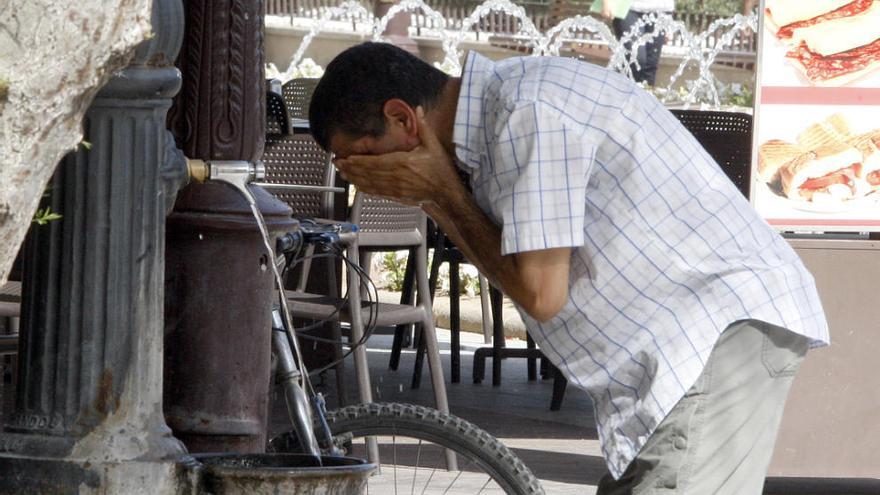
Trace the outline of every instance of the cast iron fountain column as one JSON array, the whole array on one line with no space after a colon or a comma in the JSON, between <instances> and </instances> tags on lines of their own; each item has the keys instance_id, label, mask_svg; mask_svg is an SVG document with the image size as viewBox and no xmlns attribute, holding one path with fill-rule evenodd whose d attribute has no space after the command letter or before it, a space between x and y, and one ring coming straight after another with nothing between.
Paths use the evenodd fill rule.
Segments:
<instances>
[{"instance_id":1,"label":"cast iron fountain column","mask_svg":"<svg viewBox=\"0 0 880 495\"><path fill-rule=\"evenodd\" d=\"M155 0L152 20L155 37L141 46L130 66L114 76L96 97L83 123L87 142L60 163L50 188L52 210L63 214L62 219L34 229L29 237L24 271L19 366L15 412L0 436L0 493L181 493L187 476L185 449L167 427L162 414L163 279L166 194L175 194L180 162L166 160L174 154L165 129L166 113L182 81L173 63L182 39L183 13L179 0ZM173 184L166 184L163 170L169 173Z\"/></svg>"},{"instance_id":2,"label":"cast iron fountain column","mask_svg":"<svg viewBox=\"0 0 880 495\"><path fill-rule=\"evenodd\" d=\"M192 184L180 192L174 211L168 218L166 262L166 356L164 404L167 422L191 452L263 452L265 448L270 366L270 329L274 286L269 257L248 204L238 191L223 183ZM183 76L183 86L169 115L169 125L186 157L208 160L258 160L263 154L266 120L262 1L230 0L189 0L185 3L186 31L178 63ZM297 224L290 217L290 209L259 187L252 190L271 232L294 229Z\"/></svg>"}]
</instances>

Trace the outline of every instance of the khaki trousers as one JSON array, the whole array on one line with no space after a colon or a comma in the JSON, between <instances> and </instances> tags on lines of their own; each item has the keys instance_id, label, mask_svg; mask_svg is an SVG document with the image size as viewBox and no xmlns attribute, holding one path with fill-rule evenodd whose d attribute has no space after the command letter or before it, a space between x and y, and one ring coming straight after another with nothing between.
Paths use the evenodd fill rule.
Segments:
<instances>
[{"instance_id":1,"label":"khaki trousers","mask_svg":"<svg viewBox=\"0 0 880 495\"><path fill-rule=\"evenodd\" d=\"M791 384L809 346L809 339L777 326L755 320L735 322L723 332L713 350L703 372L695 384L662 422L620 480L614 480L608 473L600 482L597 495L651 494L676 495L760 495L772 454L786 400Z\"/></svg>"}]
</instances>

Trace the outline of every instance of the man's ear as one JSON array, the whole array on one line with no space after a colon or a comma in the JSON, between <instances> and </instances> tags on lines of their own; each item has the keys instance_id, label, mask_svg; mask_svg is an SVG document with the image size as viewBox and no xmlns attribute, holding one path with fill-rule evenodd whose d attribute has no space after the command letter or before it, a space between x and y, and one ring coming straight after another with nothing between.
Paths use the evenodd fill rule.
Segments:
<instances>
[{"instance_id":1,"label":"man's ear","mask_svg":"<svg viewBox=\"0 0 880 495\"><path fill-rule=\"evenodd\" d=\"M400 99L394 98L385 102L383 106L383 113L386 119L386 126L393 126L395 131L401 131L409 137L418 137L418 120L416 110L404 101Z\"/></svg>"}]
</instances>

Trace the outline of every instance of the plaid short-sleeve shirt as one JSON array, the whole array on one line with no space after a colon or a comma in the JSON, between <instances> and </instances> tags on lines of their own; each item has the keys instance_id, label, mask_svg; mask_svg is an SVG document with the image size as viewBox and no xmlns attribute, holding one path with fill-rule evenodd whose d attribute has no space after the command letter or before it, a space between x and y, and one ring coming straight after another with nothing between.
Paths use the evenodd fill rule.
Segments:
<instances>
[{"instance_id":1,"label":"plaid short-sleeve shirt","mask_svg":"<svg viewBox=\"0 0 880 495\"><path fill-rule=\"evenodd\" d=\"M828 328L813 279L793 250L757 213L690 133L656 99L617 73L572 59L548 57L513 58L494 63L472 52L465 64L455 118L454 139L458 159L469 174L476 202L502 229L502 254L572 246L569 299L557 316L542 325L521 311L535 340L572 383L588 391L593 401L601 445L612 475L620 476L664 417L698 378L720 333L734 321L757 318L812 338L814 346L829 342Z\"/></svg>"}]
</instances>

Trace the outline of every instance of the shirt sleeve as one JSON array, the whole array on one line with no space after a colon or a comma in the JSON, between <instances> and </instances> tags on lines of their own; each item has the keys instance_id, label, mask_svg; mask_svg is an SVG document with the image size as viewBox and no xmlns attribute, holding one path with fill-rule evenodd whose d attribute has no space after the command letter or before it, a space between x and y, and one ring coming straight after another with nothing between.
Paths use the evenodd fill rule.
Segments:
<instances>
[{"instance_id":1,"label":"shirt sleeve","mask_svg":"<svg viewBox=\"0 0 880 495\"><path fill-rule=\"evenodd\" d=\"M584 245L584 232L585 194L594 156L595 147L586 142L582 133L565 123L557 110L543 103L529 102L515 106L506 117L500 115L494 130L496 141L490 146L489 155L495 183L490 200L495 218L502 221L502 254Z\"/></svg>"}]
</instances>

